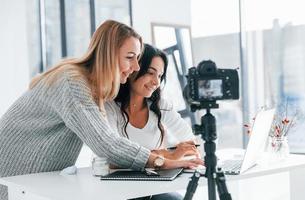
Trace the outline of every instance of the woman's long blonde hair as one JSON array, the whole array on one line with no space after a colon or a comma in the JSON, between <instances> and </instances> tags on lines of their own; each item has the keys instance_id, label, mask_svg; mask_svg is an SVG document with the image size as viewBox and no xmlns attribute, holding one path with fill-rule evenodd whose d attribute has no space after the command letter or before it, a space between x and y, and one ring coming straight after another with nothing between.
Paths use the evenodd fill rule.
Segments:
<instances>
[{"instance_id":1,"label":"woman's long blonde hair","mask_svg":"<svg viewBox=\"0 0 305 200\"><path fill-rule=\"evenodd\" d=\"M52 84L60 74L62 74L64 70L77 70L81 76L85 77L91 87L92 97L99 107L104 101L111 100L117 95L120 85L119 60L119 50L127 38L133 37L138 38L143 48L143 44L141 36L130 27L122 23L112 20L108 20L98 27L98 28L93 35L87 52L80 58L72 59L66 59L60 62L60 63L44 73L33 79L30 84L30 88L35 87L39 82L44 81L49 84Z\"/></svg>"}]
</instances>

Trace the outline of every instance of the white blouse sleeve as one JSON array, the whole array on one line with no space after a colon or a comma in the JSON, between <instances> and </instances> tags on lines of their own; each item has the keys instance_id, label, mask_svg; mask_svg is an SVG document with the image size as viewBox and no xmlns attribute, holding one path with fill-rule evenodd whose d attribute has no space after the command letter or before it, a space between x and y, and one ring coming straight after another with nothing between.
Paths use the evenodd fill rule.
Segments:
<instances>
[{"instance_id":1,"label":"white blouse sleeve","mask_svg":"<svg viewBox=\"0 0 305 200\"><path fill-rule=\"evenodd\" d=\"M174 110L173 105L164 99L160 99L160 107L162 115L161 121L165 128L167 136L166 137L168 141L166 141L166 146L173 145L177 144L177 143L190 140L195 139L195 135L194 137L191 126L182 118L178 112Z\"/></svg>"}]
</instances>

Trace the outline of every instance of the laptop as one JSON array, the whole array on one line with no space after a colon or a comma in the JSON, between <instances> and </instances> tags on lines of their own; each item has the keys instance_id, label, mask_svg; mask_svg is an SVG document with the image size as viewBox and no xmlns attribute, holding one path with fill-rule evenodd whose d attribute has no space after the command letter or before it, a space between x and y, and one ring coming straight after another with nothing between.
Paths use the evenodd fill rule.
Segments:
<instances>
[{"instance_id":1,"label":"laptop","mask_svg":"<svg viewBox=\"0 0 305 200\"><path fill-rule=\"evenodd\" d=\"M237 175L242 173L256 165L258 160L265 150L265 148L269 133L274 117L275 109L271 109L267 110L263 110L258 113L256 117L252 128L252 132L250 137L246 151L242 160L225 160L219 165L224 173L230 175Z\"/></svg>"}]
</instances>

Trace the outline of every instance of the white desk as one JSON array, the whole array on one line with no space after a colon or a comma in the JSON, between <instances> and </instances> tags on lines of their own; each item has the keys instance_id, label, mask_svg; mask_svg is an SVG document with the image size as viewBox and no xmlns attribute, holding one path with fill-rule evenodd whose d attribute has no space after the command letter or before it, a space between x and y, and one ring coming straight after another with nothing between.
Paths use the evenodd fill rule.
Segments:
<instances>
[{"instance_id":1,"label":"white desk","mask_svg":"<svg viewBox=\"0 0 305 200\"><path fill-rule=\"evenodd\" d=\"M99 178L91 176L91 169L87 168L78 169L77 175L59 175L59 172L54 172L34 174L2 178L0 180L0 184L7 185L9 189L9 196L10 200L47 200L51 199L58 200L66 200L70 199L77 200L98 200L105 199L118 200L138 197L167 192L175 191L185 189L189 181L190 174L183 174L175 180L170 182L166 181L100 181ZM249 180L264 176L281 173L288 173L288 180L284 180L290 182L290 188L291 200L300 200L305 198L305 190L303 189L305 181L305 156L299 155L291 155L286 160L280 163L275 163L271 166L257 166L251 169L247 173L236 176L227 176L227 184L229 188L237 182L244 180ZM200 180L200 186L206 186L206 179L202 178ZM230 190L232 196L236 196L235 191ZM201 198L207 200L207 196ZM198 187L197 191L203 189Z\"/></svg>"}]
</instances>

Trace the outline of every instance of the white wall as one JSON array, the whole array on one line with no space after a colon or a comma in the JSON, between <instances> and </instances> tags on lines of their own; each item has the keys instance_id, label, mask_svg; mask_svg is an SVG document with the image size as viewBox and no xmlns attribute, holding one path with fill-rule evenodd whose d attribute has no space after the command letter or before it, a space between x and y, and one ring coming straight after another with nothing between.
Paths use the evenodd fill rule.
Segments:
<instances>
[{"instance_id":1,"label":"white wall","mask_svg":"<svg viewBox=\"0 0 305 200\"><path fill-rule=\"evenodd\" d=\"M133 0L132 2L133 22L133 26L138 33L144 38L144 42L150 43L152 42L152 38L151 23L158 23L179 25L190 26L191 24L191 0Z\"/></svg>"},{"instance_id":2,"label":"white wall","mask_svg":"<svg viewBox=\"0 0 305 200\"><path fill-rule=\"evenodd\" d=\"M196 65L203 60L207 60L210 59L216 62L217 66L221 68L236 68L240 66L239 47L239 34L237 33L228 34L211 36L204 37L192 38L193 51L194 63Z\"/></svg>"},{"instance_id":3,"label":"white wall","mask_svg":"<svg viewBox=\"0 0 305 200\"><path fill-rule=\"evenodd\" d=\"M27 48L26 11L26 0L1 0L0 13L0 28L1 26L0 35L0 95L0 117L17 98L27 89L29 80L29 68L27 52Z\"/></svg>"}]
</instances>

